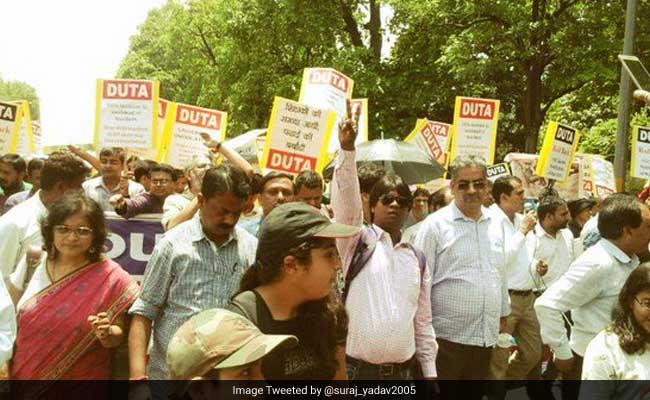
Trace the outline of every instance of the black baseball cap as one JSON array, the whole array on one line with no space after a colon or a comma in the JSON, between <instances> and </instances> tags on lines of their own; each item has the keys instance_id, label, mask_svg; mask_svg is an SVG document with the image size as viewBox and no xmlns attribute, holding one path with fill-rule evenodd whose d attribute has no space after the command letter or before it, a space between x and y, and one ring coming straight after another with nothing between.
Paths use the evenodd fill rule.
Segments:
<instances>
[{"instance_id":1,"label":"black baseball cap","mask_svg":"<svg viewBox=\"0 0 650 400\"><path fill-rule=\"evenodd\" d=\"M267 260L273 260L278 258L288 249L298 246L313 237L326 238L342 238L354 236L360 231L359 227L332 222L317 209L303 202L289 202L275 207L263 220L259 232L256 259L263 263Z\"/></svg>"}]
</instances>

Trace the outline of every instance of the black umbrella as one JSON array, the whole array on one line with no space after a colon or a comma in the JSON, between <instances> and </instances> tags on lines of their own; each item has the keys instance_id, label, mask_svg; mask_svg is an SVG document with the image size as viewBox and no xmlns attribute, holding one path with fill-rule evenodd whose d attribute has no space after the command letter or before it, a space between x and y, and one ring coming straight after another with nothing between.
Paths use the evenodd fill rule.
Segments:
<instances>
[{"instance_id":1,"label":"black umbrella","mask_svg":"<svg viewBox=\"0 0 650 400\"><path fill-rule=\"evenodd\" d=\"M356 158L357 166L365 163L370 162L380 165L388 172L392 172L401 177L408 185L425 183L443 176L446 170L436 161L432 159L426 151L414 144L392 139L385 140L375 140L361 143L356 146ZM323 169L323 176L327 179L331 179L333 174L334 159Z\"/></svg>"}]
</instances>

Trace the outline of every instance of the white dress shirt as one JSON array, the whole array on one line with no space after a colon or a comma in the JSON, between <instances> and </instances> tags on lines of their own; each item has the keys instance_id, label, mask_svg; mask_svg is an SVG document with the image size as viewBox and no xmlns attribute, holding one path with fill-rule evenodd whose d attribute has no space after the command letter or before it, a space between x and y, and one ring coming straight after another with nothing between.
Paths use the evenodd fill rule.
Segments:
<instances>
[{"instance_id":1,"label":"white dress shirt","mask_svg":"<svg viewBox=\"0 0 650 400\"><path fill-rule=\"evenodd\" d=\"M438 349L431 320L431 277L427 266L422 273L417 257L405 242L394 244L390 235L377 226L373 225L351 238L337 239L337 246L343 258L343 274L347 273L357 243L361 235L374 235L377 239L376 247L368 262L351 283L346 303L349 319L346 354L354 358L374 364L406 362L415 355L420 363L424 377L437 377L435 361ZM356 226L360 226L363 220L361 199L355 161L355 153L339 149L332 184L332 205L337 222Z\"/></svg>"},{"instance_id":2,"label":"white dress shirt","mask_svg":"<svg viewBox=\"0 0 650 400\"><path fill-rule=\"evenodd\" d=\"M533 253L533 259L530 265L530 273L534 278L536 290L545 290L561 277L568 269L574 259L573 252L573 235L569 229L562 229L558 231L554 237L548 234L538 222L534 229L534 234L526 236L526 246L529 252ZM543 277L537 274L536 268L538 259L544 261L548 266L547 272Z\"/></svg>"},{"instance_id":3,"label":"white dress shirt","mask_svg":"<svg viewBox=\"0 0 650 400\"><path fill-rule=\"evenodd\" d=\"M582 356L591 340L611 322L611 311L628 276L640 264L637 256L630 257L608 240L602 239L593 246L588 249L572 264L566 273L537 299L535 308L540 324L543 342L549 345L559 359L568 359L572 357L571 349ZM571 311L574 324L569 342L561 313Z\"/></svg>"},{"instance_id":4,"label":"white dress shirt","mask_svg":"<svg viewBox=\"0 0 650 400\"><path fill-rule=\"evenodd\" d=\"M493 251L488 232L491 220L491 214L486 208L482 208L482 217L477 221L467 218L453 202L425 219L414 241L415 246L424 251L432 274L431 304L433 325L437 336L452 342L468 345L488 347L493 346L497 340L500 318L510 314L509 297L505 280L503 275L496 266L497 256Z\"/></svg>"},{"instance_id":5,"label":"white dress shirt","mask_svg":"<svg viewBox=\"0 0 650 400\"><path fill-rule=\"evenodd\" d=\"M535 234L531 231L526 236L520 231L520 227L523 220L523 215L519 213L515 214L514 223L510 219L496 203L489 207L492 217L492 223L490 227L490 238L492 241L493 249L497 256L497 265L505 276L508 289L523 291L536 289L535 283L530 268L533 261L533 255L529 248L525 244L526 237Z\"/></svg>"},{"instance_id":6,"label":"white dress shirt","mask_svg":"<svg viewBox=\"0 0 650 400\"><path fill-rule=\"evenodd\" d=\"M109 190L105 184L102 177L100 176L88 180L81 184L86 196L94 200L99 204L103 211L114 211L114 208L110 204L109 200L111 196L121 193L119 184L114 187L113 190ZM129 180L128 185L128 192L130 197L132 198L141 193L146 192L143 186L135 181Z\"/></svg>"},{"instance_id":7,"label":"white dress shirt","mask_svg":"<svg viewBox=\"0 0 650 400\"><path fill-rule=\"evenodd\" d=\"M646 345L643 354L627 354L621 347L619 343L619 336L607 329L600 332L589 344L585 352L582 373L582 380L650 380L650 346Z\"/></svg>"},{"instance_id":8,"label":"white dress shirt","mask_svg":"<svg viewBox=\"0 0 650 400\"><path fill-rule=\"evenodd\" d=\"M46 216L47 210L40 198L40 190L26 201L14 207L7 213L0 217L0 271L5 279L13 272L17 265L25 256L30 247L35 246L40 248L42 245L42 237L40 229L40 220Z\"/></svg>"},{"instance_id":9,"label":"white dress shirt","mask_svg":"<svg viewBox=\"0 0 650 400\"><path fill-rule=\"evenodd\" d=\"M4 279L0 279L0 367L12 359L14 343L16 338L17 330L16 315L13 303L4 282Z\"/></svg>"}]
</instances>

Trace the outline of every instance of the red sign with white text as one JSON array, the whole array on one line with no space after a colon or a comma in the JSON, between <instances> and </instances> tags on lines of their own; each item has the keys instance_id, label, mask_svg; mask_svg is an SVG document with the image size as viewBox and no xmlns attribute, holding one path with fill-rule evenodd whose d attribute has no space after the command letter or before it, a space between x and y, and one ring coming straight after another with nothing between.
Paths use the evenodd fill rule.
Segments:
<instances>
[{"instance_id":1,"label":"red sign with white text","mask_svg":"<svg viewBox=\"0 0 650 400\"><path fill-rule=\"evenodd\" d=\"M153 82L149 81L110 80L103 80L103 86L102 97L105 99L116 99L139 100L151 100L153 97Z\"/></svg>"}]
</instances>

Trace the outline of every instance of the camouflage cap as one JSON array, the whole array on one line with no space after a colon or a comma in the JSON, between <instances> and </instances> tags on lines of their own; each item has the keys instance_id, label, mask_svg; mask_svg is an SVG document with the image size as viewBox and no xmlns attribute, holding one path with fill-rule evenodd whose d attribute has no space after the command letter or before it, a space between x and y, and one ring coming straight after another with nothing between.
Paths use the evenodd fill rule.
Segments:
<instances>
[{"instance_id":1,"label":"camouflage cap","mask_svg":"<svg viewBox=\"0 0 650 400\"><path fill-rule=\"evenodd\" d=\"M210 309L196 315L182 325L170 341L167 353L167 362L170 373L170 379L179 380L187 380L203 375L211 369L221 369L242 366L258 360L268 354L282 343L296 344L298 340L295 336L287 335L265 335L251 322L242 316L224 309Z\"/></svg>"}]
</instances>

